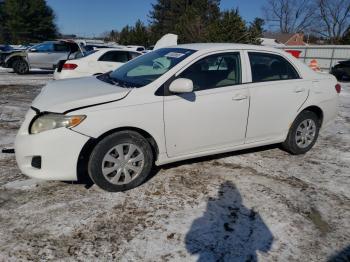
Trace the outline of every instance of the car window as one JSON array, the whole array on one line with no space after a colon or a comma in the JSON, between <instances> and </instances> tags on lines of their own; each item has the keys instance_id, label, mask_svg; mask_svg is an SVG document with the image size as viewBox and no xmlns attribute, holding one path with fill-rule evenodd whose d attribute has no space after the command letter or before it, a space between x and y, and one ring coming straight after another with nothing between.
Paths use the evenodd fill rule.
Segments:
<instances>
[{"instance_id":1,"label":"car window","mask_svg":"<svg viewBox=\"0 0 350 262\"><path fill-rule=\"evenodd\" d=\"M130 58L130 60L135 58L141 55L140 53L133 52L129 52Z\"/></svg>"},{"instance_id":2,"label":"car window","mask_svg":"<svg viewBox=\"0 0 350 262\"><path fill-rule=\"evenodd\" d=\"M70 52L70 49L68 45L62 44L54 44L54 51L59 52Z\"/></svg>"},{"instance_id":3,"label":"car window","mask_svg":"<svg viewBox=\"0 0 350 262\"><path fill-rule=\"evenodd\" d=\"M252 78L252 82L259 82L272 81L283 80L296 79L300 78L298 74L294 68L287 60L282 57L278 55L263 53L249 52L249 57L251 66Z\"/></svg>"},{"instance_id":4,"label":"car window","mask_svg":"<svg viewBox=\"0 0 350 262\"><path fill-rule=\"evenodd\" d=\"M51 43L42 43L44 44L40 44L32 47L32 49L34 49L38 52L49 52L53 51L53 44Z\"/></svg>"},{"instance_id":5,"label":"car window","mask_svg":"<svg viewBox=\"0 0 350 262\"><path fill-rule=\"evenodd\" d=\"M197 91L215 88L240 84L241 82L241 76L240 53L224 53L222 54L218 54L212 55L198 61L192 65L179 75L178 78L186 78L192 80L194 87L194 91Z\"/></svg>"},{"instance_id":6,"label":"car window","mask_svg":"<svg viewBox=\"0 0 350 262\"><path fill-rule=\"evenodd\" d=\"M98 61L113 62L117 62L124 63L128 61L128 52L124 51L110 51L108 52L107 52L103 55L100 57Z\"/></svg>"}]
</instances>

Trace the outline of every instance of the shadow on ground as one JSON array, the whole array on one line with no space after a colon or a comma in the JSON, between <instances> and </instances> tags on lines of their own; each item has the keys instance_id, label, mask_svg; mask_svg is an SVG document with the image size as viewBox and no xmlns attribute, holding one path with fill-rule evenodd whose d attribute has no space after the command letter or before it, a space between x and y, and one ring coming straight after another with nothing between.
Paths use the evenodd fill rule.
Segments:
<instances>
[{"instance_id":1,"label":"shadow on ground","mask_svg":"<svg viewBox=\"0 0 350 262\"><path fill-rule=\"evenodd\" d=\"M52 70L31 70L26 74L24 75L41 75L52 74L55 72ZM16 75L18 74L13 71L12 71L8 73L10 73Z\"/></svg>"},{"instance_id":2,"label":"shadow on ground","mask_svg":"<svg viewBox=\"0 0 350 262\"><path fill-rule=\"evenodd\" d=\"M189 253L195 255L199 256L198 262L211 261L227 261L244 262L249 261L253 262L257 261L257 251L266 252L270 250L273 240L273 235L258 213L251 209L249 209L243 205L240 193L236 187L232 182L225 182L220 187L217 198L213 198L209 199L206 210L202 217L195 220L185 238L186 247Z\"/></svg>"},{"instance_id":3,"label":"shadow on ground","mask_svg":"<svg viewBox=\"0 0 350 262\"><path fill-rule=\"evenodd\" d=\"M190 159L164 165L159 167L154 165L150 174L145 180L142 184L146 183L153 179L159 172L162 168L166 170L178 167L182 165L199 163L233 156L266 151L281 147L277 144L265 146L254 148L241 150L225 153L218 154ZM78 165L78 182L68 182L75 184L83 184L88 189L94 185L94 182L90 178L87 170L88 160L88 156L80 157L80 161ZM88 147L93 146L87 150L87 153L91 151L94 145L89 145Z\"/></svg>"},{"instance_id":4,"label":"shadow on ground","mask_svg":"<svg viewBox=\"0 0 350 262\"><path fill-rule=\"evenodd\" d=\"M329 262L349 262L350 260L350 245L346 247L346 248L335 254L327 261Z\"/></svg>"}]
</instances>

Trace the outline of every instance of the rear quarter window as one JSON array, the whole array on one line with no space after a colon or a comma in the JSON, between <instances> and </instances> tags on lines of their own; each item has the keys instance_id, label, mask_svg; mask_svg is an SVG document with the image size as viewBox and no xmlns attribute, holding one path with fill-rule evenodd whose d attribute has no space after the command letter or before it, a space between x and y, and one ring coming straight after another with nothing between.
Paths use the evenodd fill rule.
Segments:
<instances>
[{"instance_id":1,"label":"rear quarter window","mask_svg":"<svg viewBox=\"0 0 350 262\"><path fill-rule=\"evenodd\" d=\"M70 52L70 47L68 45L62 44L54 44L54 51L57 52Z\"/></svg>"},{"instance_id":2,"label":"rear quarter window","mask_svg":"<svg viewBox=\"0 0 350 262\"><path fill-rule=\"evenodd\" d=\"M123 51L108 51L100 57L98 61L111 62L117 62L124 63L128 61L129 60L128 53L129 52Z\"/></svg>"},{"instance_id":3,"label":"rear quarter window","mask_svg":"<svg viewBox=\"0 0 350 262\"><path fill-rule=\"evenodd\" d=\"M284 80L299 79L300 77L294 67L291 63L281 56L273 54L256 52L249 52L249 57L251 68L252 78L252 82L258 82L275 81Z\"/></svg>"},{"instance_id":4,"label":"rear quarter window","mask_svg":"<svg viewBox=\"0 0 350 262\"><path fill-rule=\"evenodd\" d=\"M131 60L141 55L140 53L133 52L129 52L129 57L130 55L129 59Z\"/></svg>"}]
</instances>

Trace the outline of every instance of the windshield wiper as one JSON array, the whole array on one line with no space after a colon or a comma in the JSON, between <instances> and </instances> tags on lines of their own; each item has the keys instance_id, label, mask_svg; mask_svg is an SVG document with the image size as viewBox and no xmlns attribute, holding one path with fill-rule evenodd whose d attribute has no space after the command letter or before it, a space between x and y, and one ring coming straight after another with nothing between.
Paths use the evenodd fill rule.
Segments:
<instances>
[{"instance_id":1,"label":"windshield wiper","mask_svg":"<svg viewBox=\"0 0 350 262\"><path fill-rule=\"evenodd\" d=\"M129 83L125 81L119 79L113 78L110 74L112 73L108 73L108 77L113 84L117 85L124 88L133 88L138 87L135 84Z\"/></svg>"},{"instance_id":2,"label":"windshield wiper","mask_svg":"<svg viewBox=\"0 0 350 262\"><path fill-rule=\"evenodd\" d=\"M123 81L117 80L109 75L111 74L109 73L113 72L111 71L104 74L102 74L96 77L100 80L108 83L111 84L121 87L126 88L130 88L134 86L129 85Z\"/></svg>"}]
</instances>

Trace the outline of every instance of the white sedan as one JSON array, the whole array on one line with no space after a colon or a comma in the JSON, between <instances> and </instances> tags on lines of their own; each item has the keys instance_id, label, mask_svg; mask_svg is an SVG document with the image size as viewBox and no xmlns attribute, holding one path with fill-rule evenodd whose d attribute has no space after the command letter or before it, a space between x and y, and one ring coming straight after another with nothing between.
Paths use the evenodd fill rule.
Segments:
<instances>
[{"instance_id":1,"label":"white sedan","mask_svg":"<svg viewBox=\"0 0 350 262\"><path fill-rule=\"evenodd\" d=\"M57 80L61 79L82 77L95 75L112 71L116 69L125 63L143 54L142 53L130 50L124 49L108 48L103 49L88 52L84 57L60 62L54 73L54 79Z\"/></svg>"},{"instance_id":2,"label":"white sedan","mask_svg":"<svg viewBox=\"0 0 350 262\"><path fill-rule=\"evenodd\" d=\"M31 177L49 180L78 180L88 176L99 186L108 191L124 191L138 186L150 175L153 164L162 165L172 162L214 154L279 143L291 154L303 154L310 150L317 140L320 129L330 124L337 114L337 99L341 88L332 75L317 73L284 51L266 47L232 44L190 44L167 48L162 48L134 59L116 70L99 76L52 82L47 85L33 103L17 136L15 146L17 162L23 173Z\"/></svg>"}]
</instances>

